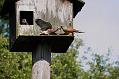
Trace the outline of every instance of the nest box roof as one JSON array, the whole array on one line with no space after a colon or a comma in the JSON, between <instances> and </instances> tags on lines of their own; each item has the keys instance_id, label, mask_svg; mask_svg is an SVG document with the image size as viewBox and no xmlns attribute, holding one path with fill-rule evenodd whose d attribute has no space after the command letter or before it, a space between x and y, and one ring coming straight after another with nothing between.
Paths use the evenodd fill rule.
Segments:
<instances>
[{"instance_id":1,"label":"nest box roof","mask_svg":"<svg viewBox=\"0 0 119 79\"><path fill-rule=\"evenodd\" d=\"M19 0L5 0L4 3L4 4L1 11L0 10L0 15L3 16L5 15L14 9L13 7L15 6L15 2ZM74 14L73 12L73 17L75 17L76 16L78 12L80 12L85 3L86 2L84 2L80 0L67 0L70 1L72 4L73 2L73 10ZM62 1L63 1L64 0L62 0Z\"/></svg>"}]
</instances>

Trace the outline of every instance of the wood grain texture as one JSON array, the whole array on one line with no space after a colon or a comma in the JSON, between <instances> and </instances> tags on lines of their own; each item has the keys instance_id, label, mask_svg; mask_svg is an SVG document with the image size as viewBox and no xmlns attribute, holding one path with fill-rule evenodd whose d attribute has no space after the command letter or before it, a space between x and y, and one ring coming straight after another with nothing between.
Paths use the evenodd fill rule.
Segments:
<instances>
[{"instance_id":1,"label":"wood grain texture","mask_svg":"<svg viewBox=\"0 0 119 79\"><path fill-rule=\"evenodd\" d=\"M44 60L40 60L38 61L33 65L32 70L32 79L50 79L50 66L48 62Z\"/></svg>"},{"instance_id":2,"label":"wood grain texture","mask_svg":"<svg viewBox=\"0 0 119 79\"><path fill-rule=\"evenodd\" d=\"M39 43L38 49L37 47L36 52L35 50L32 54L32 64L33 62L32 69L32 79L50 79L50 67L51 53L50 45L49 45L46 43L41 43L40 45Z\"/></svg>"},{"instance_id":3,"label":"wood grain texture","mask_svg":"<svg viewBox=\"0 0 119 79\"><path fill-rule=\"evenodd\" d=\"M52 24L53 28L56 28L61 26L65 26L66 29L70 22L71 23L72 23L73 15L73 3L69 2L71 1L66 0L62 1L63 0L21 0L17 2L16 3L16 8L17 16L18 32L18 37L19 35L30 36L39 36L41 31L39 26L35 23L35 19L41 19L45 21L50 22ZM18 11L33 11L33 16L34 16L33 20L34 21L33 23L35 24L31 25L20 25L20 21L19 16L20 18L20 12ZM64 31L60 30L56 32L59 34L60 33L64 33L62 32Z\"/></svg>"}]
</instances>

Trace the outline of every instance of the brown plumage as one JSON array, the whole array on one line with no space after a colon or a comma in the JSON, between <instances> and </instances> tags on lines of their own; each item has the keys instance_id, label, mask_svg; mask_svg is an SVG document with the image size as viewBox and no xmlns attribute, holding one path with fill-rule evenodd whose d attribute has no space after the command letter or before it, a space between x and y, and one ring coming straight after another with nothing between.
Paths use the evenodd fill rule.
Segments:
<instances>
[{"instance_id":1,"label":"brown plumage","mask_svg":"<svg viewBox=\"0 0 119 79\"><path fill-rule=\"evenodd\" d=\"M54 32L57 32L60 28L55 29L53 28L51 29L47 29L46 31L42 31L41 34L42 35L58 35Z\"/></svg>"},{"instance_id":2,"label":"brown plumage","mask_svg":"<svg viewBox=\"0 0 119 79\"><path fill-rule=\"evenodd\" d=\"M55 29L51 28L53 29L49 29L47 30L50 35L58 35L54 32L56 32L60 29L59 28Z\"/></svg>"},{"instance_id":3,"label":"brown plumage","mask_svg":"<svg viewBox=\"0 0 119 79\"><path fill-rule=\"evenodd\" d=\"M47 22L41 19L36 19L35 21L37 25L41 28L42 31L47 31L48 29L52 29L52 26L50 22Z\"/></svg>"},{"instance_id":4,"label":"brown plumage","mask_svg":"<svg viewBox=\"0 0 119 79\"><path fill-rule=\"evenodd\" d=\"M70 33L74 34L72 33L83 33L85 32L81 32L75 29L74 30L72 26L68 26L67 29L64 29L62 25L61 28L64 32L64 35L69 35Z\"/></svg>"}]
</instances>

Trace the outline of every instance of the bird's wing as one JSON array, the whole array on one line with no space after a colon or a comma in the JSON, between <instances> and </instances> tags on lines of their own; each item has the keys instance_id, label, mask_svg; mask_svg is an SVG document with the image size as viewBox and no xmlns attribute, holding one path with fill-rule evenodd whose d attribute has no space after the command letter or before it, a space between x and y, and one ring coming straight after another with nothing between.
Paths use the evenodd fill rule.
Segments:
<instances>
[{"instance_id":1,"label":"bird's wing","mask_svg":"<svg viewBox=\"0 0 119 79\"><path fill-rule=\"evenodd\" d=\"M36 21L35 21L37 25L41 28L42 31L45 31L52 28L52 25L48 22L46 22L40 19L36 19Z\"/></svg>"},{"instance_id":2,"label":"bird's wing","mask_svg":"<svg viewBox=\"0 0 119 79\"><path fill-rule=\"evenodd\" d=\"M42 25L44 26L40 26L41 30L44 31L49 30L47 29L52 29L52 25L48 22L44 24Z\"/></svg>"}]
</instances>

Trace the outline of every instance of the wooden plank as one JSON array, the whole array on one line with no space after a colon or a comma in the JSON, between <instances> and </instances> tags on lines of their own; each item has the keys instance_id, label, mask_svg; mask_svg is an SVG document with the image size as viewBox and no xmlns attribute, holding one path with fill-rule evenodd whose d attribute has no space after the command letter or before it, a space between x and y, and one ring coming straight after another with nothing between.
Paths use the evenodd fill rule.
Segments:
<instances>
[{"instance_id":1,"label":"wooden plank","mask_svg":"<svg viewBox=\"0 0 119 79\"><path fill-rule=\"evenodd\" d=\"M51 52L50 45L47 44L47 43L41 42L43 43L39 44L38 49L37 47L36 52L35 50L32 54L32 64L33 62L32 69L32 79L50 79L50 66L51 56Z\"/></svg>"},{"instance_id":2,"label":"wooden plank","mask_svg":"<svg viewBox=\"0 0 119 79\"><path fill-rule=\"evenodd\" d=\"M55 35L52 36L52 35L45 36L47 35L42 35L40 36L19 36L14 42L11 49L9 50L12 52L33 52L39 43L43 42L41 41L43 40L48 43L52 45L51 48L51 52L56 53L65 53L69 47L72 42L74 38L74 36L70 36L64 35L60 36L62 35L59 36Z\"/></svg>"}]
</instances>

